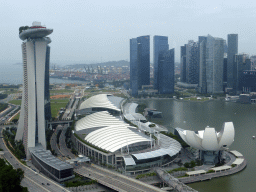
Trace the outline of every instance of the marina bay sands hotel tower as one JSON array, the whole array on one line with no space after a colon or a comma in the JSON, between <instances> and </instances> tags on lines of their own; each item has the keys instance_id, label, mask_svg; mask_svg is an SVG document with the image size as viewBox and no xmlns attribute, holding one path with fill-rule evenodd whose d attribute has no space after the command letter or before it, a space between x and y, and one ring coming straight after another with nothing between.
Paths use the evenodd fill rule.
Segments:
<instances>
[{"instance_id":1,"label":"marina bay sands hotel tower","mask_svg":"<svg viewBox=\"0 0 256 192\"><path fill-rule=\"evenodd\" d=\"M48 44L51 43L51 39L47 36L53 32L53 29L47 29L46 27L42 26L40 22L33 22L31 27L26 26L24 27L20 27L19 36L21 40L23 40L22 46L23 72L23 91L22 98L21 109L18 127L15 140L17 141L22 140L25 149L27 160L30 156L29 148L34 147L40 143L45 150L46 148L46 139L45 134L47 114L49 113L50 101L49 96L49 70L50 48ZM45 113L46 110L48 113Z\"/></svg>"}]
</instances>

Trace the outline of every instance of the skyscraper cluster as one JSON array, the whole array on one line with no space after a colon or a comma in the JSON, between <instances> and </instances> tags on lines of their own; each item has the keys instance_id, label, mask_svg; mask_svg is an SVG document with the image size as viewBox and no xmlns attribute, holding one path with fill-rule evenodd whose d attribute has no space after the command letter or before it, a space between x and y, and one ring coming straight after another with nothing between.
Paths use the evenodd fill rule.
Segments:
<instances>
[{"instance_id":1,"label":"skyscraper cluster","mask_svg":"<svg viewBox=\"0 0 256 192\"><path fill-rule=\"evenodd\" d=\"M244 70L250 70L251 66L251 62L248 56L243 54L238 54L238 34L228 34L227 39L228 44L226 46L226 42L223 38L212 37L211 35L198 37L198 42L188 41L188 43L181 47L181 52L180 57L181 67L180 65L181 72L180 76L181 82L188 84L198 84L198 91L201 93L208 93L212 94L217 93L223 93L225 90L225 88L229 88L233 94L235 94L240 91L242 91L241 85L241 77ZM226 50L227 52L227 58L226 55Z\"/></svg>"},{"instance_id":2,"label":"skyscraper cluster","mask_svg":"<svg viewBox=\"0 0 256 192\"><path fill-rule=\"evenodd\" d=\"M158 90L158 92L162 94L173 93L174 91L174 49L169 50L168 37L164 36L153 36L153 51L154 73L154 89ZM142 89L142 85L150 85L150 36L143 36L139 37L130 39L130 87L132 92L132 96L138 96L138 90Z\"/></svg>"}]
</instances>

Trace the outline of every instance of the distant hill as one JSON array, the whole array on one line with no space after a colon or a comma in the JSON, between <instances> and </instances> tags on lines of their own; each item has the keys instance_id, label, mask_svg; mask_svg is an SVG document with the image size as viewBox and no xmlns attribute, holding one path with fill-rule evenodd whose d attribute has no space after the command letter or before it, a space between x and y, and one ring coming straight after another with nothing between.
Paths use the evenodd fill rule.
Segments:
<instances>
[{"instance_id":1,"label":"distant hill","mask_svg":"<svg viewBox=\"0 0 256 192\"><path fill-rule=\"evenodd\" d=\"M114 67L129 66L130 64L130 62L123 60L119 60L121 61L111 61L99 63L87 64L80 64L66 65L66 67L75 68L83 68L89 66L116 66Z\"/></svg>"}]
</instances>

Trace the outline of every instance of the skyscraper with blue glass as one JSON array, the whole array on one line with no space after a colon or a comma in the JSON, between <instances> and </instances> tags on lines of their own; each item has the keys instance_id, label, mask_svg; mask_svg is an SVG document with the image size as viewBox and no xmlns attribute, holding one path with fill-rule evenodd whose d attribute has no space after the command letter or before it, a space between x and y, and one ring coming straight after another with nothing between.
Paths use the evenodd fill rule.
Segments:
<instances>
[{"instance_id":1,"label":"skyscraper with blue glass","mask_svg":"<svg viewBox=\"0 0 256 192\"><path fill-rule=\"evenodd\" d=\"M138 88L141 89L142 87L142 85L149 85L150 83L150 36L139 36L141 37L137 37L137 54L138 72Z\"/></svg>"},{"instance_id":2,"label":"skyscraper with blue glass","mask_svg":"<svg viewBox=\"0 0 256 192\"><path fill-rule=\"evenodd\" d=\"M132 91L132 96L137 96L138 94L138 72L137 55L137 38L132 38L134 39L130 39L130 87Z\"/></svg>"},{"instance_id":3,"label":"skyscraper with blue glass","mask_svg":"<svg viewBox=\"0 0 256 192\"><path fill-rule=\"evenodd\" d=\"M174 92L174 49L169 49L171 50L164 51L159 54L158 65L158 89L160 94L169 94Z\"/></svg>"},{"instance_id":4,"label":"skyscraper with blue glass","mask_svg":"<svg viewBox=\"0 0 256 192\"><path fill-rule=\"evenodd\" d=\"M154 36L153 39L153 53L154 71L154 88L158 90L159 88L159 78L161 78L162 77L158 76L159 62L159 55L164 52L168 50L169 49L168 38L167 36Z\"/></svg>"},{"instance_id":5,"label":"skyscraper with blue glass","mask_svg":"<svg viewBox=\"0 0 256 192\"><path fill-rule=\"evenodd\" d=\"M150 83L150 36L143 36L139 37L130 39L130 86L132 91L132 95L135 96L138 94L138 89L142 89L142 85L149 85Z\"/></svg>"}]
</instances>

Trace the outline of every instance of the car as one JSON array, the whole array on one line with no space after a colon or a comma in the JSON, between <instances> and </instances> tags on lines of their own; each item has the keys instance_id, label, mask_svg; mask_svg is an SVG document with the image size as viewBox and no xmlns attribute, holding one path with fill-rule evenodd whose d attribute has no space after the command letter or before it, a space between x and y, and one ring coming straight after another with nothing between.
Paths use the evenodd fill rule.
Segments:
<instances>
[{"instance_id":1,"label":"car","mask_svg":"<svg viewBox=\"0 0 256 192\"><path fill-rule=\"evenodd\" d=\"M50 185L48 182L47 185Z\"/></svg>"},{"instance_id":2,"label":"car","mask_svg":"<svg viewBox=\"0 0 256 192\"><path fill-rule=\"evenodd\" d=\"M44 183L41 184L44 185Z\"/></svg>"}]
</instances>

